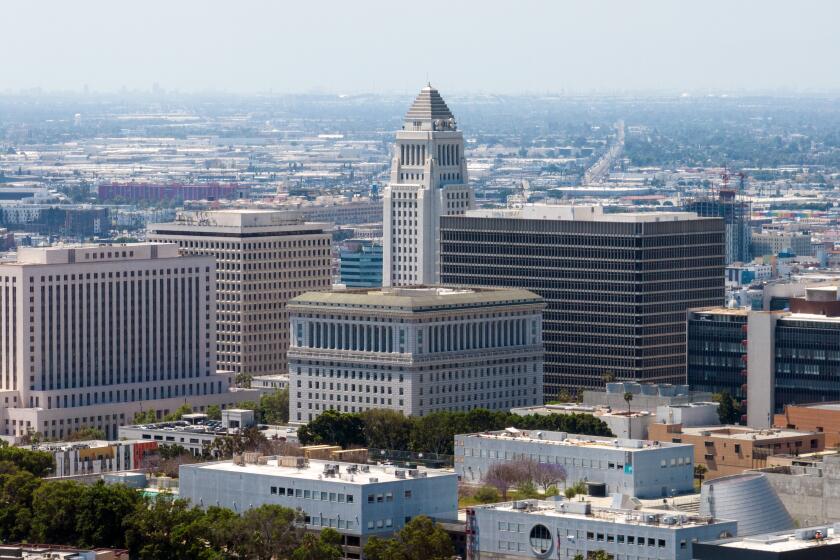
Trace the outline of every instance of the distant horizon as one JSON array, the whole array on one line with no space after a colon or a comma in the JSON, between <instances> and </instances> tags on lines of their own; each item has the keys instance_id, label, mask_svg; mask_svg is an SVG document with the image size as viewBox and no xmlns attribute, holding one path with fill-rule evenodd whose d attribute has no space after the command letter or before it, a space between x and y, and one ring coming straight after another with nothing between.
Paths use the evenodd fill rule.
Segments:
<instances>
[{"instance_id":1,"label":"distant horizon","mask_svg":"<svg viewBox=\"0 0 840 560\"><path fill-rule=\"evenodd\" d=\"M840 87L827 89L783 88L763 89L716 90L711 88L691 90L666 89L630 90L603 89L552 91L523 90L516 92L498 92L479 90L449 90L432 83L443 97L473 97L528 98L546 97L569 98L616 98L620 97L640 99L651 98L719 99L758 98L840 98ZM425 83L421 83L415 90L382 90L378 91L362 90L259 90L247 91L203 89L192 90L162 87L154 88L129 88L94 90L76 89L49 89L38 87L0 90L0 97L32 96L51 97L67 96L97 98L126 96L161 97L237 97L241 98L294 96L299 97L334 97L339 98L376 97L387 98L413 96L417 94Z\"/></svg>"},{"instance_id":2,"label":"distant horizon","mask_svg":"<svg viewBox=\"0 0 840 560\"><path fill-rule=\"evenodd\" d=\"M35 0L0 4L0 14L5 24L0 40L3 63L1 91L81 91L87 86L93 91L150 90L156 82L162 88L181 92L280 93L413 94L429 79L445 94L505 95L548 92L575 95L632 92L794 92L840 92L840 73L836 72L840 43L835 27L840 18L840 3L827 0L805 0L795 4L782 0L700 1L644 0L565 1L527 0L514 4L502 0L428 1L420 5L383 0L300 2L193 0L122 3L100 0L73 3L56 0Z\"/></svg>"}]
</instances>

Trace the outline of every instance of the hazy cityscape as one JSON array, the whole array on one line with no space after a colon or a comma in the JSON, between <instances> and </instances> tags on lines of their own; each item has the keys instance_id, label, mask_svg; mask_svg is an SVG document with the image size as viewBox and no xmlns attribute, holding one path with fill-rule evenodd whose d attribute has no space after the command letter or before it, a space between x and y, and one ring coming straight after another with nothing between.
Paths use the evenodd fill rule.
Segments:
<instances>
[{"instance_id":1,"label":"hazy cityscape","mask_svg":"<svg viewBox=\"0 0 840 560\"><path fill-rule=\"evenodd\" d=\"M814 1L795 9L780 2L708 3L627 2L392 4L161 3L67 5L42 1L1 8L0 123L0 558L39 560L521 560L840 560L840 83L830 67L840 53L834 4Z\"/></svg>"}]
</instances>

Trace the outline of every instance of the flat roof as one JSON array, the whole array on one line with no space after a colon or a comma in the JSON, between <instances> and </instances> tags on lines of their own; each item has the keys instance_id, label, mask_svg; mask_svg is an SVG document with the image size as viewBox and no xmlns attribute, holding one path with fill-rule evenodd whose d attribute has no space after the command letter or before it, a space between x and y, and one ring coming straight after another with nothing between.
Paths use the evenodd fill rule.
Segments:
<instances>
[{"instance_id":1,"label":"flat roof","mask_svg":"<svg viewBox=\"0 0 840 560\"><path fill-rule=\"evenodd\" d=\"M457 477L452 470L420 468L414 469L420 476L409 476L408 469L389 465L372 465L344 462L309 459L303 468L287 466L280 466L278 457L271 457L265 465L248 463L244 465L238 465L230 461L207 463L201 463L185 466L189 468L241 474L263 475L326 482L332 481L348 484L363 485L396 481L417 478L427 478L448 476ZM323 476L327 466L338 466L337 475L333 477ZM405 476L397 476L397 471L401 471Z\"/></svg>"},{"instance_id":2,"label":"flat roof","mask_svg":"<svg viewBox=\"0 0 840 560\"><path fill-rule=\"evenodd\" d=\"M689 527L706 526L715 522L727 522L727 520L721 520L677 510L647 507L639 500L622 496L620 507L611 507L612 497L594 500L588 498L584 501L560 499L556 501L544 500L528 500L473 506L477 510L482 509L549 517L600 520L606 522L639 526L653 526L675 530ZM589 512L585 513L587 504Z\"/></svg>"},{"instance_id":3,"label":"flat roof","mask_svg":"<svg viewBox=\"0 0 840 560\"><path fill-rule=\"evenodd\" d=\"M765 440L772 440L784 438L792 438L812 435L816 432L773 428L761 429L755 429L743 426L700 426L698 427L683 427L681 433L685 435L689 435L701 437L710 437L742 440L746 441Z\"/></svg>"},{"instance_id":4,"label":"flat roof","mask_svg":"<svg viewBox=\"0 0 840 560\"><path fill-rule=\"evenodd\" d=\"M699 216L693 212L627 212L605 213L602 205L563 205L541 204L526 204L513 208L483 209L467 210L465 217L531 219L600 222L609 222L642 223L707 219Z\"/></svg>"},{"instance_id":5,"label":"flat roof","mask_svg":"<svg viewBox=\"0 0 840 560\"><path fill-rule=\"evenodd\" d=\"M528 431L509 428L501 431L459 434L464 437L504 441L513 441L545 444L559 446L594 448L618 450L631 452L654 449L682 447L693 447L693 444L664 442L647 440L614 438L573 434L567 434L563 432L558 432L535 430Z\"/></svg>"},{"instance_id":6,"label":"flat roof","mask_svg":"<svg viewBox=\"0 0 840 560\"><path fill-rule=\"evenodd\" d=\"M308 292L294 298L289 302L289 306L330 305L345 307L361 307L383 309L393 308L400 309L410 308L422 311L425 307L438 308L444 306L475 305L501 303L542 303L543 299L532 292L522 289L494 288L468 288L433 286L420 286L409 288L386 288L336 289L320 292Z\"/></svg>"},{"instance_id":7,"label":"flat roof","mask_svg":"<svg viewBox=\"0 0 840 560\"><path fill-rule=\"evenodd\" d=\"M828 545L840 546L840 531L833 526L819 526L803 529L789 530L772 533L712 541L707 542L702 544L711 545L740 550L750 550L777 553L799 550ZM822 538L818 540L814 538L816 531L822 532Z\"/></svg>"}]
</instances>

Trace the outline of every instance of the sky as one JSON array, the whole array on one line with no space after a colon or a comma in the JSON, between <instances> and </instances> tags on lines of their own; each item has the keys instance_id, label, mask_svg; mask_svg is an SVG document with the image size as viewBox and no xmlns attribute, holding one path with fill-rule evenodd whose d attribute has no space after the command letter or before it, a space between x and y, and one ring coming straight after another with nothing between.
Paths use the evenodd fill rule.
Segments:
<instances>
[{"instance_id":1,"label":"sky","mask_svg":"<svg viewBox=\"0 0 840 560\"><path fill-rule=\"evenodd\" d=\"M18 0L0 2L0 92L40 88L46 91L91 91L150 90L155 83L166 91L252 93L410 93L429 80L442 91L454 93L517 94L521 93L744 92L840 92L840 2L799 0L387 0L275 0L133 0Z\"/></svg>"}]
</instances>

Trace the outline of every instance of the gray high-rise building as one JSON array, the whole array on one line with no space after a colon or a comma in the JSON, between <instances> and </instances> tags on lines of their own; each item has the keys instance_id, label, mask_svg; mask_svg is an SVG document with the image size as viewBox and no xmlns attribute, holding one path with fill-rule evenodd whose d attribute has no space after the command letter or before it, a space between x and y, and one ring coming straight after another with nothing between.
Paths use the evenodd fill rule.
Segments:
<instances>
[{"instance_id":1,"label":"gray high-rise building","mask_svg":"<svg viewBox=\"0 0 840 560\"><path fill-rule=\"evenodd\" d=\"M561 206L535 205L501 210L474 210L462 216L442 216L440 258L441 282L452 285L515 287L529 289L545 298L543 337L545 348L545 399L552 400L564 389L578 390L603 386L608 373L617 379L657 383L684 383L686 358L686 311L691 308L723 304L724 298L724 222L718 218L698 218L695 213L677 212L627 213L604 214L600 206Z\"/></svg>"},{"instance_id":2,"label":"gray high-rise building","mask_svg":"<svg viewBox=\"0 0 840 560\"><path fill-rule=\"evenodd\" d=\"M749 201L739 196L733 189L722 189L716 197L701 197L690 201L685 205L684 210L697 213L700 217L718 217L723 219L725 226L725 261L727 265L736 262L749 262L751 258L750 248L751 244L751 231L750 227L751 205Z\"/></svg>"}]
</instances>

